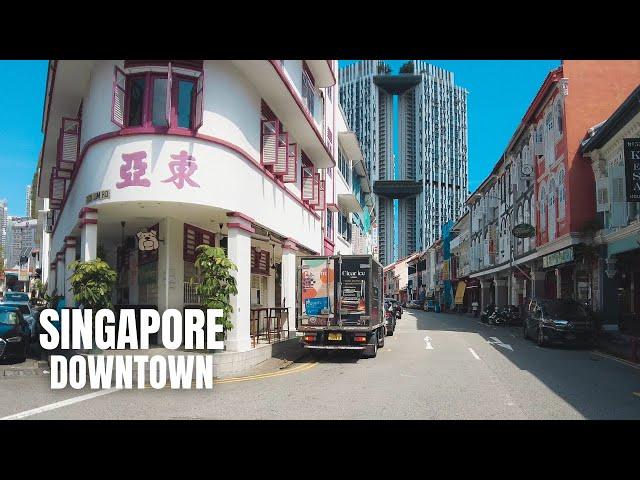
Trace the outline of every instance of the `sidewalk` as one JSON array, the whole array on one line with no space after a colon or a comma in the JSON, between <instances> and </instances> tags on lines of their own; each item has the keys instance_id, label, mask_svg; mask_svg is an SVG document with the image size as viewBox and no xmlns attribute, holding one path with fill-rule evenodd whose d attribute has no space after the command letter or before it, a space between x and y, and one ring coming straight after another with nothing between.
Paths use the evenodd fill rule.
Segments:
<instances>
[{"instance_id":1,"label":"sidewalk","mask_svg":"<svg viewBox=\"0 0 640 480\"><path fill-rule=\"evenodd\" d=\"M8 363L0 364L0 380L10 377L25 376L31 376L44 375L44 371L49 369L48 368L46 361L36 360L38 359L28 358L25 362L10 364Z\"/></svg>"},{"instance_id":2,"label":"sidewalk","mask_svg":"<svg viewBox=\"0 0 640 480\"><path fill-rule=\"evenodd\" d=\"M633 346L633 341L635 337L623 334L617 331L600 331L596 338L596 347L604 352L608 353L626 360L636 362L640 362L640 358L638 358L640 354L640 348L636 346L636 352L634 357Z\"/></svg>"}]
</instances>

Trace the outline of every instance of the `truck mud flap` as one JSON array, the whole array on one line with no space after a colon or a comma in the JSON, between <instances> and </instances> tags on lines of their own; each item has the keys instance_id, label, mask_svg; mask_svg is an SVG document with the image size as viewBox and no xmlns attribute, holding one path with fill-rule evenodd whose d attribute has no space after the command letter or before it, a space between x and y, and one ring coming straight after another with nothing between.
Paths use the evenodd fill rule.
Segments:
<instances>
[{"instance_id":1,"label":"truck mud flap","mask_svg":"<svg viewBox=\"0 0 640 480\"><path fill-rule=\"evenodd\" d=\"M333 346L317 345L304 345L305 350L306 349L314 349L337 350L363 350L367 347L363 346L359 346L337 345Z\"/></svg>"}]
</instances>

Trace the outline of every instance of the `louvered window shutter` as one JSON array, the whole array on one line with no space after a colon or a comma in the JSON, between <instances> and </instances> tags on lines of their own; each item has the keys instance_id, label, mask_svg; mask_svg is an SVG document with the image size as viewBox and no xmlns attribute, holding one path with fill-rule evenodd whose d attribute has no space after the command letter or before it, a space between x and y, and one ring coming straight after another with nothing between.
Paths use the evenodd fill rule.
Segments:
<instances>
[{"instance_id":1,"label":"louvered window shutter","mask_svg":"<svg viewBox=\"0 0 640 480\"><path fill-rule=\"evenodd\" d=\"M290 143L288 147L287 173L282 177L283 183L297 183L297 172L299 161L299 154L298 145L295 143Z\"/></svg>"},{"instance_id":2,"label":"louvered window shutter","mask_svg":"<svg viewBox=\"0 0 640 480\"><path fill-rule=\"evenodd\" d=\"M57 165L58 169L73 171L79 152L79 141L80 123L77 119L63 118L58 145L58 154Z\"/></svg>"},{"instance_id":3,"label":"louvered window shutter","mask_svg":"<svg viewBox=\"0 0 640 480\"><path fill-rule=\"evenodd\" d=\"M314 172L313 175L313 194L312 198L309 203L311 204L309 205L318 205L319 201L319 193L320 175L318 172Z\"/></svg>"},{"instance_id":4,"label":"louvered window shutter","mask_svg":"<svg viewBox=\"0 0 640 480\"><path fill-rule=\"evenodd\" d=\"M288 133L283 132L278 135L277 149L276 156L276 162L273 166L273 173L277 175L285 175L288 170L287 166L288 158L288 149L289 145L288 138Z\"/></svg>"},{"instance_id":5,"label":"louvered window shutter","mask_svg":"<svg viewBox=\"0 0 640 480\"><path fill-rule=\"evenodd\" d=\"M624 166L616 166L610 168L609 172L610 182L611 201L610 220L610 227L624 227L627 223L626 213L627 207L625 196L624 173Z\"/></svg>"},{"instance_id":6,"label":"louvered window shutter","mask_svg":"<svg viewBox=\"0 0 640 480\"><path fill-rule=\"evenodd\" d=\"M112 107L112 122L121 128L124 127L125 121L125 111L126 89L126 75L123 70L116 66L115 65L114 72Z\"/></svg>"},{"instance_id":7,"label":"louvered window shutter","mask_svg":"<svg viewBox=\"0 0 640 480\"><path fill-rule=\"evenodd\" d=\"M203 122L203 109L204 87L204 70L198 78L196 84L195 104L194 115L194 124L193 128L197 130L202 126Z\"/></svg>"},{"instance_id":8,"label":"louvered window shutter","mask_svg":"<svg viewBox=\"0 0 640 480\"><path fill-rule=\"evenodd\" d=\"M326 180L323 179L319 181L319 195L318 202L314 207L314 209L320 211L325 210L326 206Z\"/></svg>"},{"instance_id":9,"label":"louvered window shutter","mask_svg":"<svg viewBox=\"0 0 640 480\"><path fill-rule=\"evenodd\" d=\"M313 167L306 165L302 167L302 200L312 200L314 191L314 180Z\"/></svg>"},{"instance_id":10,"label":"louvered window shutter","mask_svg":"<svg viewBox=\"0 0 640 480\"><path fill-rule=\"evenodd\" d=\"M186 224L184 226L184 238L183 259L184 261L193 262L195 261L196 254L195 250L197 245L196 230L192 227Z\"/></svg>"},{"instance_id":11,"label":"louvered window shutter","mask_svg":"<svg viewBox=\"0 0 640 480\"><path fill-rule=\"evenodd\" d=\"M262 145L261 160L263 165L273 165L276 163L277 153L278 127L278 122L273 120L262 120Z\"/></svg>"},{"instance_id":12,"label":"louvered window shutter","mask_svg":"<svg viewBox=\"0 0 640 480\"><path fill-rule=\"evenodd\" d=\"M609 211L610 208L609 201L608 178L604 177L596 179L597 205L597 212L602 212Z\"/></svg>"}]
</instances>

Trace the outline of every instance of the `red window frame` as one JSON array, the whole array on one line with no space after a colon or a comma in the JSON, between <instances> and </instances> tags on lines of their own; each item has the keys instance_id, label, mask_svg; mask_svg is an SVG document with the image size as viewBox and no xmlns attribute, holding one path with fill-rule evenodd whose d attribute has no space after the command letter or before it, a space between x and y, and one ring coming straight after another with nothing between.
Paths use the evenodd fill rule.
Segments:
<instances>
[{"instance_id":1,"label":"red window frame","mask_svg":"<svg viewBox=\"0 0 640 480\"><path fill-rule=\"evenodd\" d=\"M114 72L114 77L112 107L112 122L124 129L138 129L151 130L155 132L163 132L168 130L195 131L202 125L203 117L204 80L203 78L204 72L200 71L198 76L193 76L173 71L171 63L169 63L167 72L161 72L151 71L126 73L116 65ZM168 96L165 105L166 109L165 114L168 125L164 126L153 125L152 99L153 97L154 81L158 78L168 79L167 92ZM131 85L133 81L143 77L145 81L143 99L141 125L129 125L129 119L131 96ZM187 81L193 84L191 97L189 127L182 127L178 125L178 115L179 87L180 81ZM115 117L117 95L123 95L123 113L122 124ZM118 85L118 76L124 75L124 93L122 86Z\"/></svg>"},{"instance_id":2,"label":"red window frame","mask_svg":"<svg viewBox=\"0 0 640 480\"><path fill-rule=\"evenodd\" d=\"M184 240L183 245L183 261L194 263L197 256L197 247L203 244L206 244L211 246L215 246L215 233L203 229L196 226L184 223L183 230L183 236ZM192 252L189 251L187 247L188 230L194 231L194 241L195 245ZM210 239L209 243L205 243L203 240L206 234Z\"/></svg>"}]
</instances>

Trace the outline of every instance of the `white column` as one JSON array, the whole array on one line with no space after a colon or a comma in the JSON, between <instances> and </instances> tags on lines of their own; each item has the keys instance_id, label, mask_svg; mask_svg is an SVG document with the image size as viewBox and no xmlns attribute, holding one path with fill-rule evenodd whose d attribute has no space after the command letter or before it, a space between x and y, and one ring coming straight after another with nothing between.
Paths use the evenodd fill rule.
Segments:
<instances>
[{"instance_id":1,"label":"white column","mask_svg":"<svg viewBox=\"0 0 640 480\"><path fill-rule=\"evenodd\" d=\"M177 309L181 311L184 307L183 288L184 272L183 249L183 222L173 218L167 217L159 222L159 229L158 236L160 240L159 244L158 267L158 307L161 312L167 309Z\"/></svg>"},{"instance_id":2,"label":"white column","mask_svg":"<svg viewBox=\"0 0 640 480\"><path fill-rule=\"evenodd\" d=\"M56 253L56 291L58 296L65 296L65 272L64 251Z\"/></svg>"},{"instance_id":3,"label":"white column","mask_svg":"<svg viewBox=\"0 0 640 480\"><path fill-rule=\"evenodd\" d=\"M81 239L81 258L82 262L95 260L97 257L97 230L98 224L97 209L85 207L80 211Z\"/></svg>"},{"instance_id":4,"label":"white column","mask_svg":"<svg viewBox=\"0 0 640 480\"><path fill-rule=\"evenodd\" d=\"M506 306L508 293L507 290L507 280L503 279L498 279L497 276L494 280L495 286L495 306Z\"/></svg>"},{"instance_id":5,"label":"white column","mask_svg":"<svg viewBox=\"0 0 640 480\"><path fill-rule=\"evenodd\" d=\"M281 305L285 306L289 308L288 315L289 331L296 331L296 280L297 276L296 265L296 253L298 249L295 243L288 239L283 245L282 261L281 290Z\"/></svg>"},{"instance_id":6,"label":"white column","mask_svg":"<svg viewBox=\"0 0 640 480\"><path fill-rule=\"evenodd\" d=\"M64 286L65 306L68 308L75 306L70 278L73 272L69 269L69 265L76 260L76 237L65 237L64 266Z\"/></svg>"},{"instance_id":7,"label":"white column","mask_svg":"<svg viewBox=\"0 0 640 480\"><path fill-rule=\"evenodd\" d=\"M545 294L545 276L546 276L544 271L532 271L531 276L532 289L531 296L533 298L543 298Z\"/></svg>"},{"instance_id":8,"label":"white column","mask_svg":"<svg viewBox=\"0 0 640 480\"><path fill-rule=\"evenodd\" d=\"M237 271L232 271L235 278L238 295L230 295L230 303L233 309L230 318L233 328L227 332L227 337L225 343L227 351L245 352L251 348L250 329L250 292L251 258L251 235L254 231L250 218L236 212L228 212L229 221L228 226L228 257L237 267Z\"/></svg>"},{"instance_id":9,"label":"white column","mask_svg":"<svg viewBox=\"0 0 640 480\"><path fill-rule=\"evenodd\" d=\"M47 291L48 296L52 294L56 287L57 273L56 269L57 267L57 262L53 261L55 262L48 264L47 272L48 270ZM44 272L44 267L43 270Z\"/></svg>"}]
</instances>

